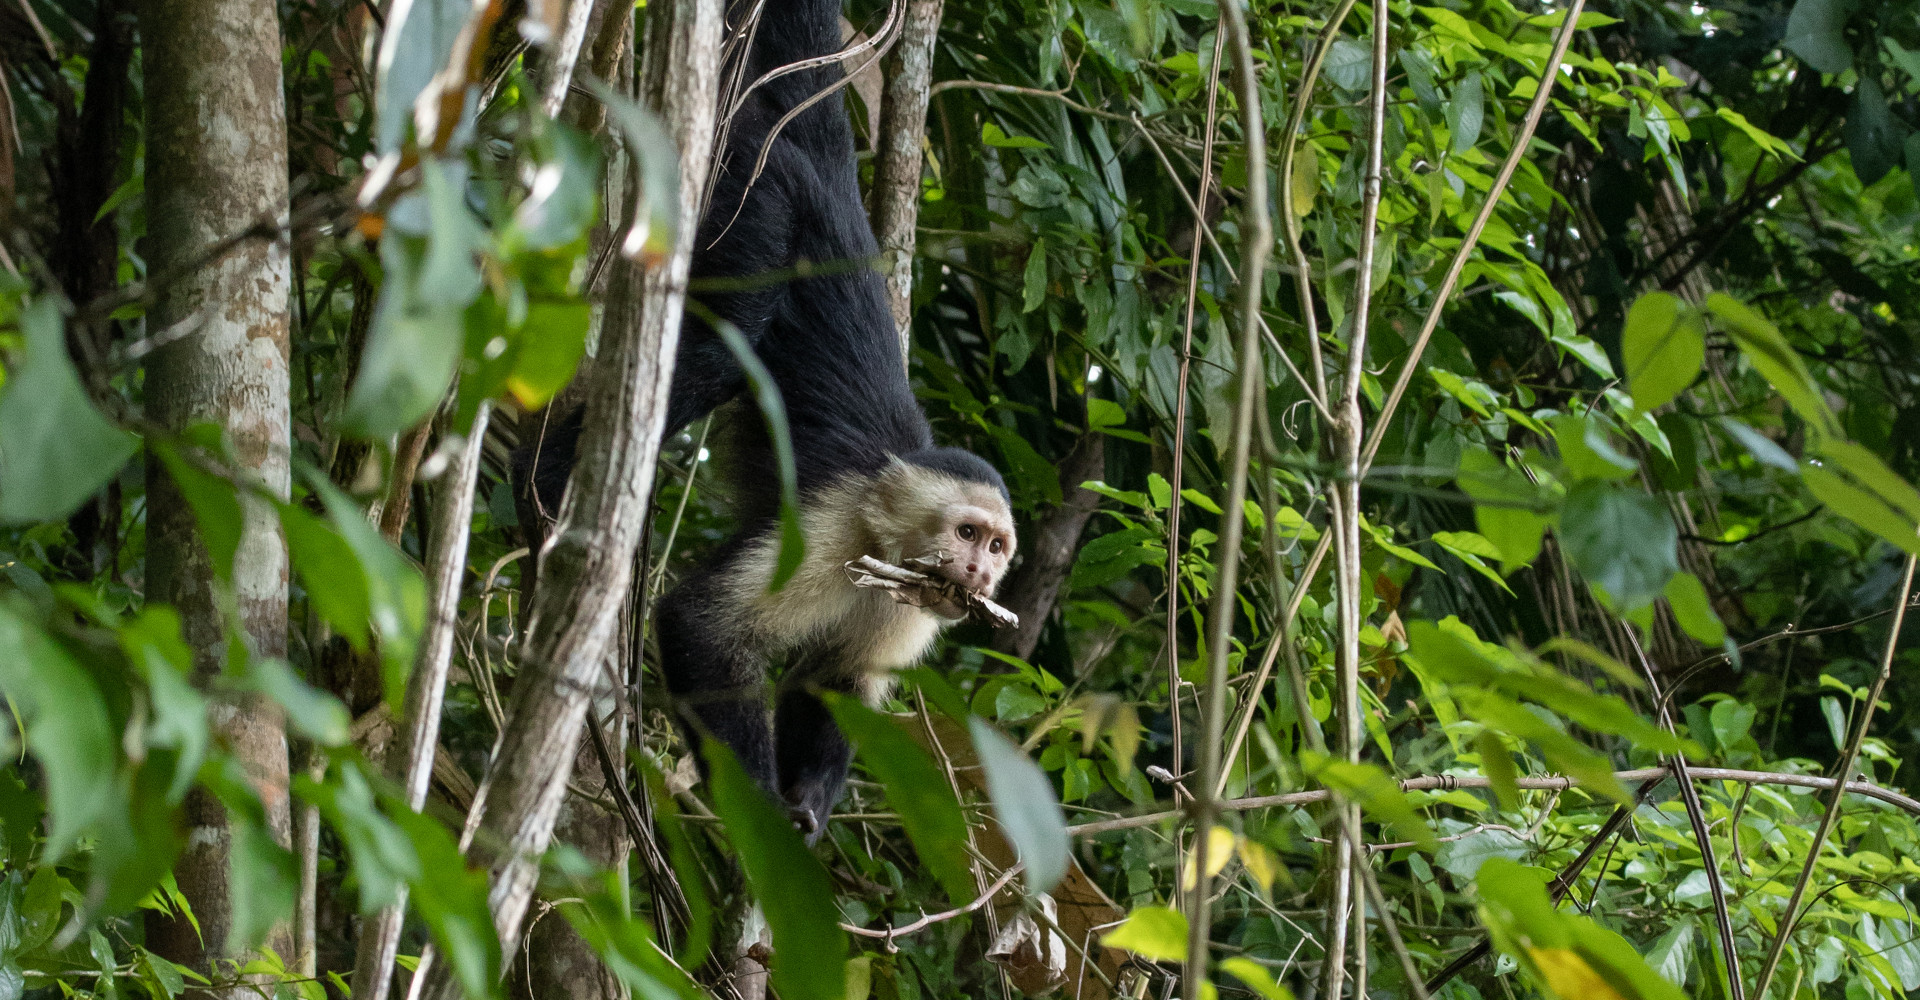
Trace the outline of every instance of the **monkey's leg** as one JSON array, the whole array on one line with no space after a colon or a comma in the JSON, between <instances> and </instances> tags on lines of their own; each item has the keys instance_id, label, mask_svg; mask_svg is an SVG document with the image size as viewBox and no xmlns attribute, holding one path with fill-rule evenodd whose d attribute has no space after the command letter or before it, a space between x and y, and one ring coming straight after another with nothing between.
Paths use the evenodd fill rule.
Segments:
<instances>
[{"instance_id":1,"label":"monkey's leg","mask_svg":"<svg viewBox=\"0 0 1920 1000\"><path fill-rule=\"evenodd\" d=\"M748 774L766 790L777 788L773 738L769 723L766 699L766 663L749 639L733 597L721 583L731 556L722 556L663 598L657 610L662 667L667 688L674 695L688 741L697 747L701 736L711 736L730 747ZM703 775L709 773L705 757L696 754Z\"/></svg>"},{"instance_id":2,"label":"monkey's leg","mask_svg":"<svg viewBox=\"0 0 1920 1000\"><path fill-rule=\"evenodd\" d=\"M780 792L810 845L825 832L827 820L842 790L852 760L853 748L834 722L830 711L814 690L853 694L862 688L858 674L837 664L829 665L810 655L806 662L796 663L789 683L783 687L774 718Z\"/></svg>"}]
</instances>

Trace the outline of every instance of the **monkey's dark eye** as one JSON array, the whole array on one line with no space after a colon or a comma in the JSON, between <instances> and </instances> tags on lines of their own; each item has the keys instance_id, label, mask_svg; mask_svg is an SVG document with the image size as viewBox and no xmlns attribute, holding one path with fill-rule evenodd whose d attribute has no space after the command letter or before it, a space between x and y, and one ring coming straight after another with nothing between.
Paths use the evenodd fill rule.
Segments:
<instances>
[{"instance_id":1,"label":"monkey's dark eye","mask_svg":"<svg viewBox=\"0 0 1920 1000\"><path fill-rule=\"evenodd\" d=\"M970 524L961 524L956 529L957 536L964 541L972 541L976 538L978 533L976 528Z\"/></svg>"},{"instance_id":2,"label":"monkey's dark eye","mask_svg":"<svg viewBox=\"0 0 1920 1000\"><path fill-rule=\"evenodd\" d=\"M1004 542L1000 539L994 539L990 545L990 551L995 554L999 553L1003 550Z\"/></svg>"}]
</instances>

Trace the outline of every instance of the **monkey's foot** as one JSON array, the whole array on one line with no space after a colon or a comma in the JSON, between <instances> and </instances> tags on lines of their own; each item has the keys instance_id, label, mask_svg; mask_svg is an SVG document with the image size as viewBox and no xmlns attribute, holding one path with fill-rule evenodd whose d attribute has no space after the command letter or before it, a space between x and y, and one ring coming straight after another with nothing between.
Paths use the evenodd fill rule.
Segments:
<instances>
[{"instance_id":1,"label":"monkey's foot","mask_svg":"<svg viewBox=\"0 0 1920 1000\"><path fill-rule=\"evenodd\" d=\"M825 828L825 815L817 814L810 806L795 804L789 804L786 812L797 830L802 833L804 841L810 846L817 842Z\"/></svg>"}]
</instances>

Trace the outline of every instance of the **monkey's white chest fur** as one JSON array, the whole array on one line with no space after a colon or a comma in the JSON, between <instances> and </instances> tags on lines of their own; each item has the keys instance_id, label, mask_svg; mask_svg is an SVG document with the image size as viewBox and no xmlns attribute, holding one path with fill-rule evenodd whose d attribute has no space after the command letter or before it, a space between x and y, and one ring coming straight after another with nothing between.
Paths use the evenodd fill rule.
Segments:
<instances>
[{"instance_id":1,"label":"monkey's white chest fur","mask_svg":"<svg viewBox=\"0 0 1920 1000\"><path fill-rule=\"evenodd\" d=\"M770 535L756 540L727 577L726 586L747 614L740 624L750 634L754 645L776 655L814 647L827 652L844 674L857 676L869 700L884 696L894 671L913 666L924 656L948 622L928 610L897 603L880 591L853 587L841 566L849 559L870 552L880 558L899 558L897 553L876 551L856 522L833 524L821 515L823 505L816 505L806 518L808 556L781 590L767 590L778 558L778 540Z\"/></svg>"}]
</instances>

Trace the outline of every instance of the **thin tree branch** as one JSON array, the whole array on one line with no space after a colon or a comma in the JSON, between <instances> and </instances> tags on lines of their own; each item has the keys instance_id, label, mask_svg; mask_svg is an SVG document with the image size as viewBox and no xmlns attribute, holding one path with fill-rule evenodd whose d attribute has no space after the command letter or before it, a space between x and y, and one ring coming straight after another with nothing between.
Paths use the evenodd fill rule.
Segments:
<instances>
[{"instance_id":1,"label":"thin tree branch","mask_svg":"<svg viewBox=\"0 0 1920 1000\"><path fill-rule=\"evenodd\" d=\"M1260 361L1261 286L1272 244L1266 173L1267 151L1258 80L1245 14L1235 2L1220 5L1234 68L1233 83L1242 118L1247 176L1247 194L1242 222L1246 232L1239 278L1241 334L1238 355L1240 378L1231 434L1227 497L1220 528L1219 557L1209 621L1208 668L1202 718L1203 732L1197 794L1190 808L1198 835L1195 844L1195 886L1188 905L1189 933L1185 975L1187 996L1200 997L1207 970L1211 878L1206 853L1219 797L1213 793L1220 770L1227 683L1227 657L1238 598L1237 589L1254 418L1263 367Z\"/></svg>"},{"instance_id":2,"label":"thin tree branch","mask_svg":"<svg viewBox=\"0 0 1920 1000\"><path fill-rule=\"evenodd\" d=\"M1573 0L1566 11L1540 79L1535 96L1480 210L1464 236L1444 279L1436 290L1434 300L1368 437L1359 465L1362 472L1370 467L1386 435L1394 413L1405 394L1459 279L1498 203L1531 142L1559 75L1559 71L1583 10L1585 0Z\"/></svg>"},{"instance_id":3,"label":"thin tree branch","mask_svg":"<svg viewBox=\"0 0 1920 1000\"><path fill-rule=\"evenodd\" d=\"M1885 646L1880 670L1873 683L1861 712L1861 717L1843 752L1836 773L1836 784L1846 783L1852 774L1873 720L1877 704L1890 675L1914 580L1916 558L1910 554L1905 565L1897 608ZM1818 863L1819 857L1839 818L1843 797L1837 791L1830 800L1809 848L1807 858L1779 921L1780 930L1771 943L1762 966L1755 997L1764 998L1797 920L1796 914Z\"/></svg>"},{"instance_id":4,"label":"thin tree branch","mask_svg":"<svg viewBox=\"0 0 1920 1000\"><path fill-rule=\"evenodd\" d=\"M849 933L861 936L886 940L890 943L897 937L915 932L928 926L975 912L990 903L993 897L1014 877L1024 870L1024 864L1015 864L1002 873L992 884L973 901L963 906L939 913L922 916L911 923L881 930L861 927L843 922L838 925Z\"/></svg>"},{"instance_id":5,"label":"thin tree branch","mask_svg":"<svg viewBox=\"0 0 1920 1000\"><path fill-rule=\"evenodd\" d=\"M476 482L489 414L489 407L483 403L440 480L428 541L429 611L405 694L399 732L389 751L387 770L401 781L408 807L416 811L423 808L431 779L446 687L458 622L458 604L466 566ZM406 885L399 885L396 899L361 926L352 981L353 995L364 1000L385 1000L390 990L406 907Z\"/></svg>"},{"instance_id":6,"label":"thin tree branch","mask_svg":"<svg viewBox=\"0 0 1920 1000\"><path fill-rule=\"evenodd\" d=\"M1180 690L1178 625L1180 586L1180 527L1190 370L1200 262L1199 245L1207 228L1204 212L1212 177L1221 55L1226 33L1223 24L1217 25L1212 68L1209 76L1203 146L1197 198L1191 204L1194 217L1194 236L1189 258L1189 271L1172 435L1173 439L1167 550L1167 603L1165 624L1171 741L1171 773L1177 777L1184 773L1182 723L1180 713ZM1170 179L1185 190L1169 169Z\"/></svg>"},{"instance_id":7,"label":"thin tree branch","mask_svg":"<svg viewBox=\"0 0 1920 1000\"><path fill-rule=\"evenodd\" d=\"M1708 880L1723 957L1727 971L1729 992L1733 1000L1744 1000L1745 996L1736 943L1724 883L1712 845L1704 810L1683 753L1674 753L1668 760L1677 782ZM1621 626L1657 705L1660 725L1670 734L1676 732L1672 714L1665 698L1661 697L1657 672L1644 650L1634 626L1622 621Z\"/></svg>"},{"instance_id":8,"label":"thin tree branch","mask_svg":"<svg viewBox=\"0 0 1920 1000\"><path fill-rule=\"evenodd\" d=\"M934 46L942 14L943 0L907 0L904 24L890 54L882 102L874 185L875 227L887 284L889 304L900 343L903 364L909 364L912 272L924 160L922 148L925 140Z\"/></svg>"},{"instance_id":9,"label":"thin tree branch","mask_svg":"<svg viewBox=\"0 0 1920 1000\"><path fill-rule=\"evenodd\" d=\"M1336 712L1341 727L1336 751L1349 763L1358 763L1364 733L1359 674L1364 585L1360 539L1360 472L1363 423L1359 402L1369 332L1382 186L1388 35L1391 17L1386 0L1374 0L1372 11L1372 55L1366 155L1362 181L1361 228L1348 350L1330 436L1338 473L1329 491L1337 585ZM1336 848L1327 933L1328 944L1324 969L1327 997L1338 998L1343 992L1349 921L1356 942L1365 935L1365 905L1351 898L1357 847L1361 818L1358 804L1335 800L1341 823L1336 835L1353 849ZM1366 949L1355 947L1355 996L1366 996Z\"/></svg>"}]
</instances>

